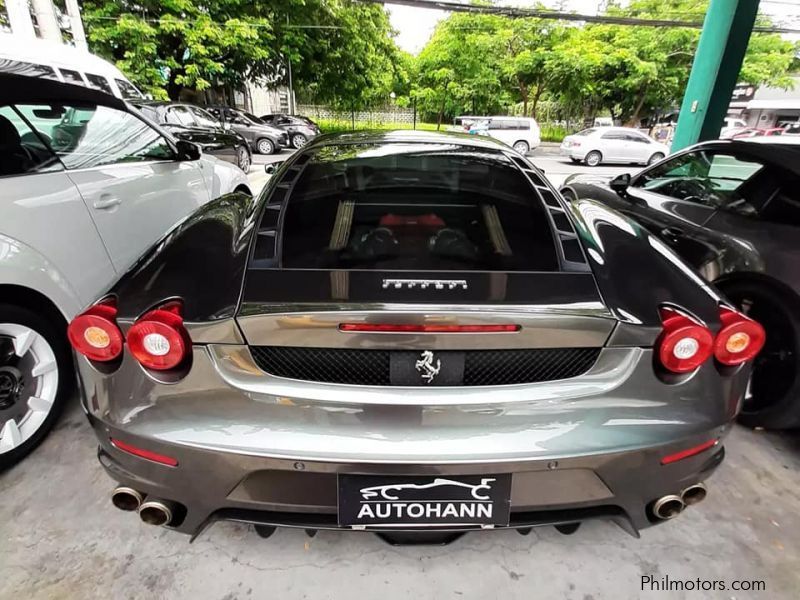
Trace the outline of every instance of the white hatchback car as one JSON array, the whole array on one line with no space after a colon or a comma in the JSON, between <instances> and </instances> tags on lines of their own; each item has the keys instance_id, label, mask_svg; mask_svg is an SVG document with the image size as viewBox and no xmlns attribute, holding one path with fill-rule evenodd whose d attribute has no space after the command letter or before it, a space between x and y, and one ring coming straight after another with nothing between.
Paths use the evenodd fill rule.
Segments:
<instances>
[{"instance_id":1,"label":"white hatchback car","mask_svg":"<svg viewBox=\"0 0 800 600\"><path fill-rule=\"evenodd\" d=\"M596 166L602 163L626 163L651 164L660 160L669 154L669 147L650 138L636 129L621 127L597 127L583 130L575 134L565 137L560 148L561 155L569 157L574 163L583 162L590 166Z\"/></svg>"},{"instance_id":2,"label":"white hatchback car","mask_svg":"<svg viewBox=\"0 0 800 600\"><path fill-rule=\"evenodd\" d=\"M0 106L0 356L0 470L29 453L51 427L71 390L73 364L66 337L66 323L124 273L148 247L158 241L174 224L217 196L236 191L251 194L246 177L236 166L202 155L199 146L175 139L148 122L121 100L102 92L43 79L0 73L0 86L4 91Z\"/></svg>"}]
</instances>

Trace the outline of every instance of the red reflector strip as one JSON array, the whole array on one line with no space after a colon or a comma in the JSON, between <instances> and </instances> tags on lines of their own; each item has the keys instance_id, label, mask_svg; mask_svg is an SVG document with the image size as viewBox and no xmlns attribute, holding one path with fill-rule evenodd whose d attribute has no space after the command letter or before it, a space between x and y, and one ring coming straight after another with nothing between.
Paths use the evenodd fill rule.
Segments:
<instances>
[{"instance_id":1,"label":"red reflector strip","mask_svg":"<svg viewBox=\"0 0 800 600\"><path fill-rule=\"evenodd\" d=\"M426 325L404 324L382 324L360 323L343 323L339 325L339 330L345 332L385 332L408 333L507 333L516 332L521 329L521 325L511 324L489 325Z\"/></svg>"},{"instance_id":2,"label":"red reflector strip","mask_svg":"<svg viewBox=\"0 0 800 600\"><path fill-rule=\"evenodd\" d=\"M715 446L719 443L719 439L713 439L696 446L666 456L661 459L661 464L664 465L676 462L698 454L710 448Z\"/></svg>"},{"instance_id":3,"label":"red reflector strip","mask_svg":"<svg viewBox=\"0 0 800 600\"><path fill-rule=\"evenodd\" d=\"M158 463L173 467L178 465L177 459L151 451L137 447L121 441L114 438L110 438L111 444L117 448L132 455Z\"/></svg>"}]
</instances>

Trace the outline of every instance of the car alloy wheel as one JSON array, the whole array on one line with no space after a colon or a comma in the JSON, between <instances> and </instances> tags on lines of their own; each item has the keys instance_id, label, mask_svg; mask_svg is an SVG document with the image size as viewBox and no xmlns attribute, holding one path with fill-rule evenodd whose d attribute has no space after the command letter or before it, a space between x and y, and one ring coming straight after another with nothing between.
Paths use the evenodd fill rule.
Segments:
<instances>
[{"instance_id":1,"label":"car alloy wheel","mask_svg":"<svg viewBox=\"0 0 800 600\"><path fill-rule=\"evenodd\" d=\"M292 141L292 145L295 149L299 149L307 143L307 138L302 134L294 134L291 139Z\"/></svg>"},{"instance_id":2,"label":"car alloy wheel","mask_svg":"<svg viewBox=\"0 0 800 600\"><path fill-rule=\"evenodd\" d=\"M55 351L44 336L25 325L0 322L0 455L9 453L26 443L41 429L54 407L59 388L59 371Z\"/></svg>"},{"instance_id":3,"label":"car alloy wheel","mask_svg":"<svg viewBox=\"0 0 800 600\"><path fill-rule=\"evenodd\" d=\"M273 153L275 148L273 143L268 139L263 138L258 141L257 145L258 153L268 155Z\"/></svg>"},{"instance_id":4,"label":"car alloy wheel","mask_svg":"<svg viewBox=\"0 0 800 600\"><path fill-rule=\"evenodd\" d=\"M251 159L249 153L245 147L239 147L237 151L237 164L244 173L248 173L250 169L251 163Z\"/></svg>"},{"instance_id":5,"label":"car alloy wheel","mask_svg":"<svg viewBox=\"0 0 800 600\"><path fill-rule=\"evenodd\" d=\"M586 164L593 167L599 165L602 159L601 153L597 151L591 151L586 155L585 160Z\"/></svg>"},{"instance_id":6,"label":"car alloy wheel","mask_svg":"<svg viewBox=\"0 0 800 600\"><path fill-rule=\"evenodd\" d=\"M517 141L513 146L514 150L523 155L526 155L530 148L526 141Z\"/></svg>"},{"instance_id":7,"label":"car alloy wheel","mask_svg":"<svg viewBox=\"0 0 800 600\"><path fill-rule=\"evenodd\" d=\"M651 165L663 159L665 154L658 152L651 156L647 163L649 165Z\"/></svg>"}]
</instances>

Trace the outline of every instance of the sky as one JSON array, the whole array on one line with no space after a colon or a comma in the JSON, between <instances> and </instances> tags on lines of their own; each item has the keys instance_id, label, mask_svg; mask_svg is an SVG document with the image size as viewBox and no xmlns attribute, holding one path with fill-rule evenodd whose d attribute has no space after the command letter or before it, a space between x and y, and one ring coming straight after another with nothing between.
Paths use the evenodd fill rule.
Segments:
<instances>
[{"instance_id":1,"label":"sky","mask_svg":"<svg viewBox=\"0 0 800 600\"><path fill-rule=\"evenodd\" d=\"M386 4L393 28L398 31L397 42L401 49L416 54L422 49L430 37L436 25L447 13L437 10ZM761 11L772 16L775 20L792 27L800 27L800 0L761 0ZM563 5L564 10L585 14L598 14L598 8L605 3L601 0L538 0L550 9ZM536 0L514 0L503 3L514 6L530 6L536 4ZM800 36L791 36L792 39L798 39Z\"/></svg>"}]
</instances>

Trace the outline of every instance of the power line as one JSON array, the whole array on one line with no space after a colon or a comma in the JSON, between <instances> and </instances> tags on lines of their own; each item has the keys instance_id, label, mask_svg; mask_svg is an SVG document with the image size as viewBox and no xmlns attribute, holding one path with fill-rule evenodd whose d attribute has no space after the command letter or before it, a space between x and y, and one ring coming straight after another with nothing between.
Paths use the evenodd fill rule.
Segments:
<instances>
[{"instance_id":1,"label":"power line","mask_svg":"<svg viewBox=\"0 0 800 600\"><path fill-rule=\"evenodd\" d=\"M477 14L490 14L504 16L511 18L530 18L549 19L623 25L632 25L650 27L677 27L703 29L703 20L650 19L612 15L591 15L539 9L499 6L464 4L450 0L357 0L365 3L390 4L429 9L434 9L452 12L463 12ZM800 34L800 28L793 28L770 26L753 26L753 32Z\"/></svg>"}]
</instances>

